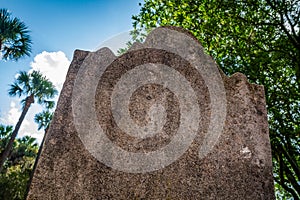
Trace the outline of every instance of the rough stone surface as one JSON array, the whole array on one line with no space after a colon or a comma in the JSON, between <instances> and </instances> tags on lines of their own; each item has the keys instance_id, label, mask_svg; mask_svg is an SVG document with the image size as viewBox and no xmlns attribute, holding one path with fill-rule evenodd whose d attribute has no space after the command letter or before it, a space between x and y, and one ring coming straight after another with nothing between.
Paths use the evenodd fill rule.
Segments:
<instances>
[{"instance_id":1,"label":"rough stone surface","mask_svg":"<svg viewBox=\"0 0 300 200\"><path fill-rule=\"evenodd\" d=\"M131 51L119 57L106 68L96 88L95 95L95 102L96 114L99 125L113 144L128 152L141 153L148 153L161 148L168 144L176 134L181 118L179 99L171 90L159 84L147 84L137 89L132 95L128 106L130 115L133 121L140 126L145 126L151 120L147 114L151 106L158 102L164 107L166 114L165 126L154 136L138 139L119 128L114 119L111 109L111 97L114 87L123 74L145 63L154 63L167 65L176 70L188 80L196 95L199 106L199 128L196 136L185 153L169 165L157 170L140 173L133 173L117 170L101 162L90 153L83 143L84 139L80 137L74 123L74 119L72 103L72 95L76 77L86 58L91 55L97 57L97 53L76 50L66 78L50 128L35 172L27 199L152 199L274 199L271 153L268 131L267 114L263 86L250 84L245 76L239 72L228 78L220 71L226 94L226 116L223 129L212 150L202 158L199 158L199 148L202 144L208 129L211 112L211 104L210 91L206 85L203 77L188 61L173 53L159 49L141 49L141 44L137 44ZM99 147L98 152L105 151L104 147ZM115 57L108 50L107 56ZM190 131L187 126L186 132ZM97 59L106 59L102 57Z\"/></svg>"}]
</instances>

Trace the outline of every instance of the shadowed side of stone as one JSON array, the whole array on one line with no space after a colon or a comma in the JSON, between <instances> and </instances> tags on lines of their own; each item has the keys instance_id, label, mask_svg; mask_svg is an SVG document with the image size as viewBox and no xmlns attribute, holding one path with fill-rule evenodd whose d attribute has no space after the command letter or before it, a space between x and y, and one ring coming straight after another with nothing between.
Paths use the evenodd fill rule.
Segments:
<instances>
[{"instance_id":1,"label":"shadowed side of stone","mask_svg":"<svg viewBox=\"0 0 300 200\"><path fill-rule=\"evenodd\" d=\"M140 126L144 126L151 121L148 113L152 106L158 103L163 106L166 113L165 125L153 137L137 138L121 129L115 121L111 107L111 98L116 84L126 73L138 67L148 63L166 65L171 67L188 80L197 98L200 119L197 134L187 150L176 160L170 164L160 169L143 173L133 173L117 170L98 160L86 147L74 124L72 101L73 88L80 69L88 57L98 56L97 52L94 53L76 50L66 78L50 128L35 172L27 199L154 199L275 199L273 185L271 152L268 129L266 105L263 86L250 84L242 73L237 73L230 77L225 76L221 71L221 75L226 94L226 117L223 130L214 147L204 158L199 159L199 148L203 143L206 134L209 128L213 99L210 98L210 92L201 73L194 68L188 61L173 53L163 50L147 48L143 50L141 46L117 58L106 68L96 85L95 100L96 117L100 126L108 139L115 145L126 151L138 154L148 154L162 148L170 143L180 127L179 123L182 119L179 97L163 85L148 83L139 88L132 94L128 107L131 120ZM111 154L112 164L119 156ZM99 146L99 152L107 150L104 146ZM97 138L86 138L96 142ZM96 64L91 61L87 66ZM187 126L186 133L191 130ZM91 77L95 74L86 74Z\"/></svg>"}]
</instances>

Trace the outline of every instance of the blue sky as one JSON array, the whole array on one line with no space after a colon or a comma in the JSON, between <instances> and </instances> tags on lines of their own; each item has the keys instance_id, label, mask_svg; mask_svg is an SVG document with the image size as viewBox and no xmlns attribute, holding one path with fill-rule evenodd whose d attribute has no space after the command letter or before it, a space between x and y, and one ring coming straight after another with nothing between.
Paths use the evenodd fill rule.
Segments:
<instances>
[{"instance_id":1,"label":"blue sky","mask_svg":"<svg viewBox=\"0 0 300 200\"><path fill-rule=\"evenodd\" d=\"M29 0L25 1L21 0L0 0L0 8L6 8L11 12L12 16L17 17L23 21L28 26L33 43L31 56L26 58L21 59L17 62L7 61L0 61L0 122L9 125L14 125L20 113L19 99L8 97L7 92L10 83L12 83L18 71L41 70L51 81L56 82L59 88L63 81L64 75L72 58L75 49L89 50L94 51L104 43L112 48L118 43L122 46L128 40L128 32L132 27L132 23L131 16L138 13L140 8L139 4L143 0L113 0L109 1L99 0L89 0L85 1L73 0ZM32 119L34 115L40 108L34 107L27 117L23 127L21 135L30 134L35 137L41 138L41 134L33 133L36 128ZM116 41L116 34L118 36Z\"/></svg>"}]
</instances>

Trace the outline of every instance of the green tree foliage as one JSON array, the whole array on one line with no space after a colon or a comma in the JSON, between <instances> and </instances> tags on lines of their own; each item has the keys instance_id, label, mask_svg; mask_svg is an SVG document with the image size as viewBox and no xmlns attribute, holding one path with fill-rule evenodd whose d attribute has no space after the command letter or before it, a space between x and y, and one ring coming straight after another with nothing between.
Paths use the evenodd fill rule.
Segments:
<instances>
[{"instance_id":1,"label":"green tree foliage","mask_svg":"<svg viewBox=\"0 0 300 200\"><path fill-rule=\"evenodd\" d=\"M3 170L0 174L0 199L5 200L24 200L27 186L33 166L38 150L38 146L35 139L28 136L16 139L13 144L13 150L12 152L6 161ZM13 130L12 126L6 126L0 125L0 146L1 152L4 150L12 134Z\"/></svg>"},{"instance_id":2,"label":"green tree foliage","mask_svg":"<svg viewBox=\"0 0 300 200\"><path fill-rule=\"evenodd\" d=\"M17 60L22 57L26 55L27 56L29 56L31 51L31 43L32 43L29 35L29 31L26 25L21 21L17 18L11 16L11 14L6 10L8 9L0 9L0 59L2 56L2 59L6 60L10 59L11 60Z\"/></svg>"},{"instance_id":3,"label":"green tree foliage","mask_svg":"<svg viewBox=\"0 0 300 200\"><path fill-rule=\"evenodd\" d=\"M53 116L53 113L48 110L44 110L46 111L42 111L42 112L35 115L34 120L38 125L38 130L42 129L43 127L46 133L47 128L48 129Z\"/></svg>"},{"instance_id":4,"label":"green tree foliage","mask_svg":"<svg viewBox=\"0 0 300 200\"><path fill-rule=\"evenodd\" d=\"M9 156L13 146L13 143L18 133L20 127L31 104L37 100L38 104L45 105L48 109L54 107L54 101L50 100L57 94L57 91L51 81L50 81L39 72L37 70L27 74L28 73L24 72L20 72L14 83L11 86L9 90L9 96L26 96L21 101L23 105L23 109L20 117L10 138L10 139L3 152L1 152L0 161L0 173L4 163Z\"/></svg>"},{"instance_id":5,"label":"green tree foliage","mask_svg":"<svg viewBox=\"0 0 300 200\"><path fill-rule=\"evenodd\" d=\"M153 27L170 25L182 27L192 32L197 39L201 42L207 53L214 57L218 64L228 76L238 71L244 73L252 83L261 84L265 86L273 159L274 175L277 196L283 195L287 198L300 199L300 172L299 168L300 142L300 92L299 88L300 84L300 0L226 0L222 1L212 0L145 0L138 15L132 16L134 29L133 33L135 37L144 31Z\"/></svg>"}]
</instances>

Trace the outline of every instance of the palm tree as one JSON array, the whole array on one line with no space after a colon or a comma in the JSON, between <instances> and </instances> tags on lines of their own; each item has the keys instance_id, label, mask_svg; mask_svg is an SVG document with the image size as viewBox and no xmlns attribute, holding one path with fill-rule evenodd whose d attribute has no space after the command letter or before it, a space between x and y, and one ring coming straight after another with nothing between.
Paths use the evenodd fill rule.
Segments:
<instances>
[{"instance_id":1,"label":"palm tree","mask_svg":"<svg viewBox=\"0 0 300 200\"><path fill-rule=\"evenodd\" d=\"M17 60L22 57L26 55L29 56L31 51L31 44L32 44L29 34L28 36L29 31L26 25L21 21L17 18L12 18L10 13L5 9L0 9L0 54L4 60Z\"/></svg>"},{"instance_id":2,"label":"palm tree","mask_svg":"<svg viewBox=\"0 0 300 200\"><path fill-rule=\"evenodd\" d=\"M20 117L17 123L8 143L3 152L1 152L0 159L0 172L1 172L5 161L9 155L12 149L14 141L18 133L20 127L30 106L34 103L36 99L39 104L45 105L45 107L49 109L54 107L54 101L48 99L53 98L57 93L57 91L51 81L50 81L39 72L38 71L34 71L28 74L22 70L19 74L14 83L10 86L9 93L10 96L25 96L25 98L21 101L23 105L23 109Z\"/></svg>"},{"instance_id":3,"label":"palm tree","mask_svg":"<svg viewBox=\"0 0 300 200\"><path fill-rule=\"evenodd\" d=\"M0 174L0 199L6 200L15 199L25 199L27 185L29 181L33 168L35 159L37 156L38 148L38 144L36 143L36 139L29 136L24 136L24 137L16 139L13 144L13 149L11 153L6 161L2 171ZM6 146L10 138L13 131L13 126L5 126L0 124L0 144L1 152Z\"/></svg>"}]
</instances>

